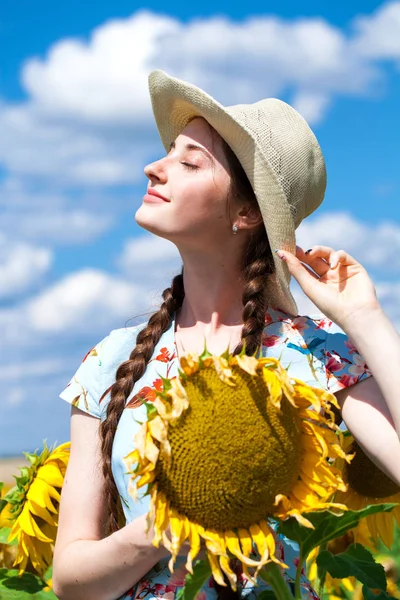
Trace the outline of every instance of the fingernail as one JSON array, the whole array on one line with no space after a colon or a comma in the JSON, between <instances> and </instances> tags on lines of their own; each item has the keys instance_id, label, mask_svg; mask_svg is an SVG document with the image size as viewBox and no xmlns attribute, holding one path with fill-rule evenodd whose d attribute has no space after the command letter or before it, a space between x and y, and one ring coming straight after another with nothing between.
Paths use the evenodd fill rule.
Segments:
<instances>
[{"instance_id":1,"label":"fingernail","mask_svg":"<svg viewBox=\"0 0 400 600\"><path fill-rule=\"evenodd\" d=\"M306 252L305 250L305 254L307 254L311 252L312 250L312 248L308 249Z\"/></svg>"},{"instance_id":2,"label":"fingernail","mask_svg":"<svg viewBox=\"0 0 400 600\"><path fill-rule=\"evenodd\" d=\"M281 260L286 261L286 257L281 253L279 249L275 249L275 253L277 253L277 254Z\"/></svg>"}]
</instances>

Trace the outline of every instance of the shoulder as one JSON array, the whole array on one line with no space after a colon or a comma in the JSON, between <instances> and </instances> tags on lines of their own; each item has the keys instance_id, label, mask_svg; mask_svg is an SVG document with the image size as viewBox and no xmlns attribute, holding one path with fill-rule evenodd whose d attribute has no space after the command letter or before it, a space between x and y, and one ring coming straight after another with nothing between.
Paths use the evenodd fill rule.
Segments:
<instances>
[{"instance_id":1,"label":"shoulder","mask_svg":"<svg viewBox=\"0 0 400 600\"><path fill-rule=\"evenodd\" d=\"M66 401L87 413L99 418L103 415L105 408L101 403L102 396L115 380L115 374L118 366L129 358L130 354L135 346L138 333L145 327L147 323L142 323L136 326L117 329L113 330L86 353L76 371L63 391L59 394L60 398Z\"/></svg>"},{"instance_id":2,"label":"shoulder","mask_svg":"<svg viewBox=\"0 0 400 600\"><path fill-rule=\"evenodd\" d=\"M323 314L290 316L280 311L268 310L263 336L263 355L273 355L281 359L283 365L293 377L301 379L310 385L321 387L333 393L358 382L370 375L370 371L354 345L342 329Z\"/></svg>"}]
</instances>

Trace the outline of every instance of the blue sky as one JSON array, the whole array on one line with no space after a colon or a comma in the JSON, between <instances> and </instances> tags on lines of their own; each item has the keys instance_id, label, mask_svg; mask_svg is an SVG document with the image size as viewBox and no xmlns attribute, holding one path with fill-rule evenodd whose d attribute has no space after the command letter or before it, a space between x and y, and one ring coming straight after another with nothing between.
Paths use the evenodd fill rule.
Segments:
<instances>
[{"instance_id":1,"label":"blue sky","mask_svg":"<svg viewBox=\"0 0 400 600\"><path fill-rule=\"evenodd\" d=\"M298 242L309 247L317 242L347 249L369 270L384 308L400 330L400 177L399 173L400 37L400 2L305 3L286 2L274 5L220 2L216 11L214 2L162 4L158 1L140 7L127 2L64 2L3 0L0 6L0 378L2 405L0 421L0 456L38 448L44 440L61 442L69 438L69 406L58 397L88 350L114 328L123 327L126 322L155 306L160 293L180 265L175 249L161 240L150 239L132 219L147 186L142 167L163 153L152 118L147 89L147 74L156 67L199 85L224 103L252 102L267 96L277 96L293 104L310 122L324 151L328 170L328 191L322 207L299 228ZM301 313L316 311L294 285Z\"/></svg>"}]
</instances>

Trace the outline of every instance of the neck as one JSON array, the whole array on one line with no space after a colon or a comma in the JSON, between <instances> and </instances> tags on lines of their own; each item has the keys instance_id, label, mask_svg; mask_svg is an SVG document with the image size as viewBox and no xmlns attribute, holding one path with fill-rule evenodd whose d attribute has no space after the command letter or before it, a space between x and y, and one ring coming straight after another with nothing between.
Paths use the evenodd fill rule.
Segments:
<instances>
[{"instance_id":1,"label":"neck","mask_svg":"<svg viewBox=\"0 0 400 600\"><path fill-rule=\"evenodd\" d=\"M182 256L184 267L184 281L185 297L179 313L178 321L180 327L207 326L211 333L225 326L240 326L242 322L243 305L242 300L243 287L240 270L232 257L213 254L209 257L197 253L186 253Z\"/></svg>"}]
</instances>

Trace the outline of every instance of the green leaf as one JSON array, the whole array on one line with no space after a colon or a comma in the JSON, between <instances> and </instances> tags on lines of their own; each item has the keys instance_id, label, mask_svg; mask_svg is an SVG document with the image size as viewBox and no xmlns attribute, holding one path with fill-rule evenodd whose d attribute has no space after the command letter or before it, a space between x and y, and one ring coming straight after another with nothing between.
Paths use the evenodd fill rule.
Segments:
<instances>
[{"instance_id":1,"label":"green leaf","mask_svg":"<svg viewBox=\"0 0 400 600\"><path fill-rule=\"evenodd\" d=\"M388 512L398 505L397 503L385 503L383 504L370 505L360 510L355 511L349 510L339 515L327 511L306 513L306 518L314 525L314 529L307 528L299 524L296 519L292 517L284 521L280 521L278 527L278 532L295 541L299 544L302 556L306 557L315 547L322 545L345 534L350 529L354 528L363 517L381 512Z\"/></svg>"},{"instance_id":2,"label":"green leaf","mask_svg":"<svg viewBox=\"0 0 400 600\"><path fill-rule=\"evenodd\" d=\"M352 544L347 548L345 552L334 555L330 552L326 550L321 551L316 560L318 566L326 570L333 578L340 579L352 576L370 588L386 591L386 579L384 567L375 561L373 555L365 547L360 544Z\"/></svg>"},{"instance_id":3,"label":"green leaf","mask_svg":"<svg viewBox=\"0 0 400 600\"><path fill-rule=\"evenodd\" d=\"M0 499L0 515L1 513L7 504L7 501L3 499Z\"/></svg>"},{"instance_id":4,"label":"green leaf","mask_svg":"<svg viewBox=\"0 0 400 600\"><path fill-rule=\"evenodd\" d=\"M392 596L389 596L386 592L382 592L377 595L376 595L370 590L368 588L365 584L362 589L363 596L364 600L396 600L396 598Z\"/></svg>"},{"instance_id":5,"label":"green leaf","mask_svg":"<svg viewBox=\"0 0 400 600\"><path fill-rule=\"evenodd\" d=\"M20 595L15 597L22 598L22 592L26 592L31 595L41 591L46 585L44 581L40 577L28 572L23 573L20 578L18 575L18 570L14 569L9 569L8 576L2 578L0 574L0 598L2 598L6 591L17 591ZM12 597L14 596L4 596L7 597Z\"/></svg>"},{"instance_id":6,"label":"green leaf","mask_svg":"<svg viewBox=\"0 0 400 600\"><path fill-rule=\"evenodd\" d=\"M212 574L210 565L208 560L198 560L193 567L193 576L189 572L186 576L184 586L179 591L176 600L194 600L201 589L211 576Z\"/></svg>"},{"instance_id":7,"label":"green leaf","mask_svg":"<svg viewBox=\"0 0 400 600\"><path fill-rule=\"evenodd\" d=\"M257 595L257 600L275 600L277 599L276 595L273 590L265 590L258 594Z\"/></svg>"},{"instance_id":8,"label":"green leaf","mask_svg":"<svg viewBox=\"0 0 400 600\"><path fill-rule=\"evenodd\" d=\"M17 539L15 539L11 542L8 542L8 537L11 530L11 528L9 527L2 527L4 528L0 528L0 544L15 545L17 545Z\"/></svg>"},{"instance_id":9,"label":"green leaf","mask_svg":"<svg viewBox=\"0 0 400 600\"><path fill-rule=\"evenodd\" d=\"M150 420L158 414L156 407L155 408L154 404L147 402L144 403L146 409L147 417L148 422Z\"/></svg>"}]
</instances>

